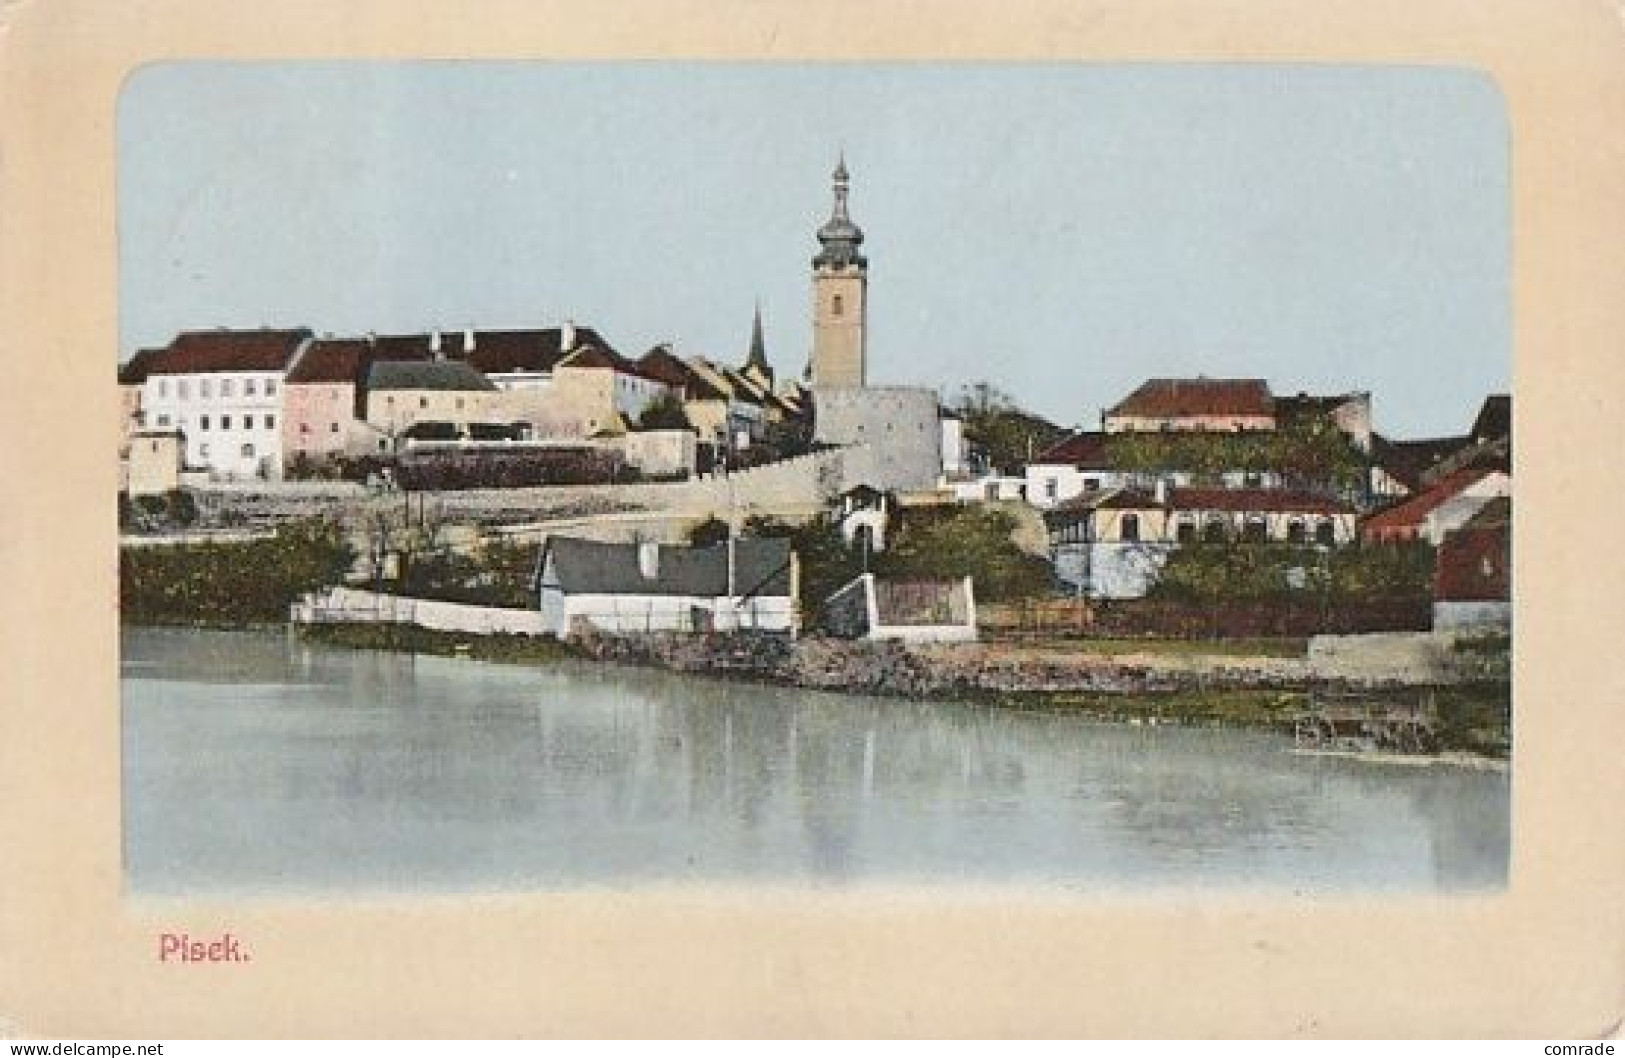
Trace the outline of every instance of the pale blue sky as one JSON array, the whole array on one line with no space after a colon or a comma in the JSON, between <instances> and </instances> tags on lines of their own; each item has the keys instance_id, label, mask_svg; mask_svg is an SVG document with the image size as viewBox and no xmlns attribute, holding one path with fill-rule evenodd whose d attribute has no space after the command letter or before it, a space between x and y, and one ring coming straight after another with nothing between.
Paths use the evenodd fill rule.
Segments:
<instances>
[{"instance_id":1,"label":"pale blue sky","mask_svg":"<svg viewBox=\"0 0 1625 1058\"><path fill-rule=\"evenodd\" d=\"M1488 78L1468 70L1326 66L386 63L169 64L142 69L128 81L119 106L120 358L190 327L305 326L322 333L591 324L629 356L668 340L682 353L743 360L753 303L761 299L770 358L781 371L800 372L810 345L809 261L830 202L829 173L842 146L852 173L852 215L869 237L871 381L949 387L986 377L1063 424L1097 424L1100 411L1148 375L1266 376L1278 393L1372 389L1378 428L1399 437L1462 432L1484 394L1510 386L1508 134L1500 96Z\"/></svg>"}]
</instances>

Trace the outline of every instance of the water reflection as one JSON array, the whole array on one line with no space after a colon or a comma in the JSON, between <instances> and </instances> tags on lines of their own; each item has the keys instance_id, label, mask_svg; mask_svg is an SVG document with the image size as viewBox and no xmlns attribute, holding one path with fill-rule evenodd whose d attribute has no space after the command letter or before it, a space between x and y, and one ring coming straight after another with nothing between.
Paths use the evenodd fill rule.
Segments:
<instances>
[{"instance_id":1,"label":"water reflection","mask_svg":"<svg viewBox=\"0 0 1625 1058\"><path fill-rule=\"evenodd\" d=\"M1060 716L767 688L578 662L538 669L315 647L282 636L133 630L124 635L126 870L136 890L173 891L309 888L472 889L744 878L822 884L883 880L1022 881L1072 886L1270 886L1314 890L1367 888L1442 889L1505 884L1509 786L1503 774L1294 756L1285 740L1261 733L1127 728Z\"/></svg>"}]
</instances>

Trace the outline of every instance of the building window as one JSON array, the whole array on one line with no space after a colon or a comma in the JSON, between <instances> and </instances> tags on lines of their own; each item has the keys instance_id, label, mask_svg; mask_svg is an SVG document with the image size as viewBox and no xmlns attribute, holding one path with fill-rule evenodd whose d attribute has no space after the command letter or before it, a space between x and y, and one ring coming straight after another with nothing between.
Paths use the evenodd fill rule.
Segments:
<instances>
[{"instance_id":1,"label":"building window","mask_svg":"<svg viewBox=\"0 0 1625 1058\"><path fill-rule=\"evenodd\" d=\"M158 396L162 398L167 398L168 394L168 380L161 377L158 381L157 390Z\"/></svg>"},{"instance_id":2,"label":"building window","mask_svg":"<svg viewBox=\"0 0 1625 1058\"><path fill-rule=\"evenodd\" d=\"M420 409L427 409L429 403L427 397L419 397L419 405Z\"/></svg>"},{"instance_id":3,"label":"building window","mask_svg":"<svg viewBox=\"0 0 1625 1058\"><path fill-rule=\"evenodd\" d=\"M209 445L206 443L199 444L199 455L200 459L208 459L210 452Z\"/></svg>"},{"instance_id":4,"label":"building window","mask_svg":"<svg viewBox=\"0 0 1625 1058\"><path fill-rule=\"evenodd\" d=\"M209 399L212 394L212 387L211 380L206 378L199 381L199 385L200 393L200 397L204 399Z\"/></svg>"},{"instance_id":5,"label":"building window","mask_svg":"<svg viewBox=\"0 0 1625 1058\"><path fill-rule=\"evenodd\" d=\"M276 393L276 380L268 379L265 383L265 389L264 391L266 396L274 396Z\"/></svg>"},{"instance_id":6,"label":"building window","mask_svg":"<svg viewBox=\"0 0 1625 1058\"><path fill-rule=\"evenodd\" d=\"M308 423L300 423L299 432L302 435L309 434L310 430L310 427Z\"/></svg>"},{"instance_id":7,"label":"building window","mask_svg":"<svg viewBox=\"0 0 1625 1058\"><path fill-rule=\"evenodd\" d=\"M181 400L189 400L190 388L188 380L184 379L177 380L177 398Z\"/></svg>"},{"instance_id":8,"label":"building window","mask_svg":"<svg viewBox=\"0 0 1625 1058\"><path fill-rule=\"evenodd\" d=\"M221 429L228 430L232 428L232 417L229 415L223 415L221 419Z\"/></svg>"},{"instance_id":9,"label":"building window","mask_svg":"<svg viewBox=\"0 0 1625 1058\"><path fill-rule=\"evenodd\" d=\"M248 443L241 446L241 456L244 458L253 458L255 454L255 448L253 444Z\"/></svg>"},{"instance_id":10,"label":"building window","mask_svg":"<svg viewBox=\"0 0 1625 1058\"><path fill-rule=\"evenodd\" d=\"M1051 477L1045 479L1044 484L1044 492L1047 500L1054 501L1058 495L1058 479Z\"/></svg>"},{"instance_id":11,"label":"building window","mask_svg":"<svg viewBox=\"0 0 1625 1058\"><path fill-rule=\"evenodd\" d=\"M1203 540L1207 543L1223 543L1227 535L1225 522L1220 517L1214 517L1207 520L1203 528Z\"/></svg>"},{"instance_id":12,"label":"building window","mask_svg":"<svg viewBox=\"0 0 1625 1058\"><path fill-rule=\"evenodd\" d=\"M1130 542L1136 542L1140 539L1138 518L1136 514L1129 513L1124 515L1122 519L1120 536L1123 541Z\"/></svg>"},{"instance_id":13,"label":"building window","mask_svg":"<svg viewBox=\"0 0 1625 1058\"><path fill-rule=\"evenodd\" d=\"M210 416L206 414L200 416L199 425L200 430L210 430Z\"/></svg>"},{"instance_id":14,"label":"building window","mask_svg":"<svg viewBox=\"0 0 1625 1058\"><path fill-rule=\"evenodd\" d=\"M233 381L228 378L221 380L221 386L220 391L222 397L231 397L233 394Z\"/></svg>"},{"instance_id":15,"label":"building window","mask_svg":"<svg viewBox=\"0 0 1625 1058\"><path fill-rule=\"evenodd\" d=\"M166 427L170 425L171 420L169 414L161 414L157 416L157 426Z\"/></svg>"},{"instance_id":16,"label":"building window","mask_svg":"<svg viewBox=\"0 0 1625 1058\"><path fill-rule=\"evenodd\" d=\"M1306 529L1304 523L1300 520L1295 519L1288 523L1287 532L1287 540L1289 544L1300 545L1306 541Z\"/></svg>"},{"instance_id":17,"label":"building window","mask_svg":"<svg viewBox=\"0 0 1625 1058\"><path fill-rule=\"evenodd\" d=\"M269 430L275 428L275 415L266 415L264 418L265 428Z\"/></svg>"},{"instance_id":18,"label":"building window","mask_svg":"<svg viewBox=\"0 0 1625 1058\"><path fill-rule=\"evenodd\" d=\"M837 294L832 297L832 315L837 316L843 315L844 308L842 295Z\"/></svg>"},{"instance_id":19,"label":"building window","mask_svg":"<svg viewBox=\"0 0 1625 1058\"><path fill-rule=\"evenodd\" d=\"M330 425L330 432L335 434L339 432L339 423L333 421Z\"/></svg>"},{"instance_id":20,"label":"building window","mask_svg":"<svg viewBox=\"0 0 1625 1058\"><path fill-rule=\"evenodd\" d=\"M1195 522L1185 520L1178 523L1176 527L1176 540L1181 544L1193 544L1196 540L1197 534Z\"/></svg>"},{"instance_id":21,"label":"building window","mask_svg":"<svg viewBox=\"0 0 1625 1058\"><path fill-rule=\"evenodd\" d=\"M1323 520L1316 525L1315 536L1316 543L1325 546L1332 546L1335 542L1335 527L1333 522L1329 520Z\"/></svg>"},{"instance_id":22,"label":"building window","mask_svg":"<svg viewBox=\"0 0 1625 1058\"><path fill-rule=\"evenodd\" d=\"M455 406L457 410L464 410L465 402L464 398L457 398L455 402Z\"/></svg>"},{"instance_id":23,"label":"building window","mask_svg":"<svg viewBox=\"0 0 1625 1058\"><path fill-rule=\"evenodd\" d=\"M251 396L255 395L256 391L255 381L252 379L244 379L244 396Z\"/></svg>"},{"instance_id":24,"label":"building window","mask_svg":"<svg viewBox=\"0 0 1625 1058\"><path fill-rule=\"evenodd\" d=\"M386 396L386 404L392 407L395 403L395 399L393 395Z\"/></svg>"},{"instance_id":25,"label":"building window","mask_svg":"<svg viewBox=\"0 0 1625 1058\"><path fill-rule=\"evenodd\" d=\"M1266 542L1268 536L1266 520L1260 517L1248 517L1245 522L1243 528L1243 539L1250 543L1261 543Z\"/></svg>"},{"instance_id":26,"label":"building window","mask_svg":"<svg viewBox=\"0 0 1625 1058\"><path fill-rule=\"evenodd\" d=\"M1085 478L1083 484L1085 492L1094 492L1099 490L1101 481L1097 478Z\"/></svg>"}]
</instances>

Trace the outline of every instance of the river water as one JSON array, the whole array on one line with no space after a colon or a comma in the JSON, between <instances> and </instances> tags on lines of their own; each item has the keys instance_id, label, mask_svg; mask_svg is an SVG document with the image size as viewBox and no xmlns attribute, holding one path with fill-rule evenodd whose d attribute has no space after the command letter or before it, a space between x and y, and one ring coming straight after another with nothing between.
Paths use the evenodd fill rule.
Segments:
<instances>
[{"instance_id":1,"label":"river water","mask_svg":"<svg viewBox=\"0 0 1625 1058\"><path fill-rule=\"evenodd\" d=\"M485 891L718 882L804 885L1010 883L1080 890L1265 888L1297 892L1446 891L1504 887L1508 869L1510 794L1508 774L1440 764L1387 763L1295 754L1289 738L1261 732L1135 727L947 702L920 703L757 686L575 661L535 667L321 647L278 634L128 629L123 635L124 869L132 892L163 894Z\"/></svg>"}]
</instances>

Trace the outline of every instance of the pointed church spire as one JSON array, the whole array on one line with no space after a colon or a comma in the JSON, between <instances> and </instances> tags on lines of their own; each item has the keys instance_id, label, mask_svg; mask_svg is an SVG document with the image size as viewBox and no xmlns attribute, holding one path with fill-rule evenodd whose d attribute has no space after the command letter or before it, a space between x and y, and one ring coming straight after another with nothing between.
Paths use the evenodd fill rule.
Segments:
<instances>
[{"instance_id":1,"label":"pointed church spire","mask_svg":"<svg viewBox=\"0 0 1625 1058\"><path fill-rule=\"evenodd\" d=\"M768 365L765 352L760 306L759 301L755 305L749 351L746 366L767 369Z\"/></svg>"}]
</instances>

